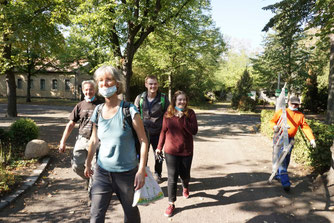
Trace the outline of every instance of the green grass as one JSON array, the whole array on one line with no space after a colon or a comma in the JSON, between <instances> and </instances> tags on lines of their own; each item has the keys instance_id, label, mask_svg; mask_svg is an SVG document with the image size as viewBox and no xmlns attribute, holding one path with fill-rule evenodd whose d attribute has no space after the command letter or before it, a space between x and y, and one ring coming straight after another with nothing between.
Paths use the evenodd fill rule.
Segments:
<instances>
[{"instance_id":1,"label":"green grass","mask_svg":"<svg viewBox=\"0 0 334 223\"><path fill-rule=\"evenodd\" d=\"M74 107L79 101L65 99L61 99L43 98L33 98L32 97L31 102L26 102L26 98L18 97L17 100L17 104L22 104L41 105L46 105L65 106L72 106ZM7 104L7 98L0 97L0 104Z\"/></svg>"}]
</instances>

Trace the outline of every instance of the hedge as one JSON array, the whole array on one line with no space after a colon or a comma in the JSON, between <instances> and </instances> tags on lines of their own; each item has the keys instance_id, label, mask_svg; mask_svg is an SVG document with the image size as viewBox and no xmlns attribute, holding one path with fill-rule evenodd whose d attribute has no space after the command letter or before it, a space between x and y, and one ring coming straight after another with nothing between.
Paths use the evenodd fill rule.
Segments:
<instances>
[{"instance_id":1,"label":"hedge","mask_svg":"<svg viewBox=\"0 0 334 223\"><path fill-rule=\"evenodd\" d=\"M310 145L306 137L302 132L300 127L295 137L295 143L294 148L292 154L293 159L298 163L306 165L311 166L316 170L320 172L326 171L330 166L331 158L331 154L330 147L332 146L334 138L334 125L325 124L319 121L305 119L311 128L316 139L317 148L313 149ZM262 110L261 115L261 133L271 138L273 135L273 131L270 127L269 122L274 114L274 110Z\"/></svg>"}]
</instances>

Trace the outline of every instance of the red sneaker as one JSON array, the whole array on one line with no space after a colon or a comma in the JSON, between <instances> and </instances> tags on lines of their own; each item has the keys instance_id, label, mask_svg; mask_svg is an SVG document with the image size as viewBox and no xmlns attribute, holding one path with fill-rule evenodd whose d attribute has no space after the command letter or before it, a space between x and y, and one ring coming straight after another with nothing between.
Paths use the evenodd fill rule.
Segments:
<instances>
[{"instance_id":1,"label":"red sneaker","mask_svg":"<svg viewBox=\"0 0 334 223\"><path fill-rule=\"evenodd\" d=\"M189 189L187 188L183 188L183 197L187 199L188 197L189 199Z\"/></svg>"},{"instance_id":2,"label":"red sneaker","mask_svg":"<svg viewBox=\"0 0 334 223\"><path fill-rule=\"evenodd\" d=\"M172 216L175 209L175 205L173 204L169 204L169 205L164 214L164 215L168 217Z\"/></svg>"}]
</instances>

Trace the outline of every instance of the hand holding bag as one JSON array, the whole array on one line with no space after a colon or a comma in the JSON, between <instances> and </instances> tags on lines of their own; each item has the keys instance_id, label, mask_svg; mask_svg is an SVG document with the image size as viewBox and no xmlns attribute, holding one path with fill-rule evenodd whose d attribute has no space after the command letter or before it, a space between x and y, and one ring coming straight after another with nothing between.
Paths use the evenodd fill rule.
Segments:
<instances>
[{"instance_id":1,"label":"hand holding bag","mask_svg":"<svg viewBox=\"0 0 334 223\"><path fill-rule=\"evenodd\" d=\"M135 192L132 206L134 207L137 205L146 205L157 200L161 199L165 196L164 195L160 187L156 181L154 179L149 167L146 167L145 171L146 169L145 183L143 187Z\"/></svg>"}]
</instances>

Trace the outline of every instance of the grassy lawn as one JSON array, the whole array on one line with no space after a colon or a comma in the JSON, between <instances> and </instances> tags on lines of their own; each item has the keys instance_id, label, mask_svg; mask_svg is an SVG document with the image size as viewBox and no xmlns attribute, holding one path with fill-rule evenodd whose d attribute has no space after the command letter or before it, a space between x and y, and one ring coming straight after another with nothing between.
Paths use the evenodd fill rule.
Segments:
<instances>
[{"instance_id":1,"label":"grassy lawn","mask_svg":"<svg viewBox=\"0 0 334 223\"><path fill-rule=\"evenodd\" d=\"M17 104L23 104L42 105L46 105L65 106L72 106L74 107L79 101L65 99L61 99L43 98L32 98L31 101L33 102L26 102L26 98L18 97L17 100ZM0 104L7 104L7 98L1 97L0 98Z\"/></svg>"}]
</instances>

